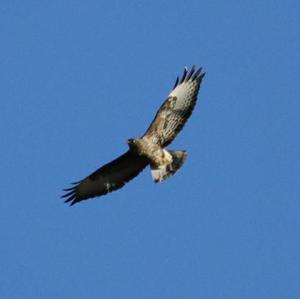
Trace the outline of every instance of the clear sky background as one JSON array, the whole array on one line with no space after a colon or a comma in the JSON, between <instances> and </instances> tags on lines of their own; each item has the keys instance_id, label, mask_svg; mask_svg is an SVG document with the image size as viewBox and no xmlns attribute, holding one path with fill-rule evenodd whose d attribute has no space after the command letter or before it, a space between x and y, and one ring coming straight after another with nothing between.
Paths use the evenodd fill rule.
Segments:
<instances>
[{"instance_id":1,"label":"clear sky background","mask_svg":"<svg viewBox=\"0 0 300 299\"><path fill-rule=\"evenodd\" d=\"M2 1L0 11L0 86L0 177L0 298L203 298L300 298L300 143L299 139L300 93L300 1L282 1L19 1ZM148 169L124 188L105 197L83 202L70 208L60 198L61 190L127 150L126 139L143 133L185 66L203 66L206 72L197 106L189 122L170 148L188 150L188 159L178 174L164 183L155 186Z\"/></svg>"}]
</instances>

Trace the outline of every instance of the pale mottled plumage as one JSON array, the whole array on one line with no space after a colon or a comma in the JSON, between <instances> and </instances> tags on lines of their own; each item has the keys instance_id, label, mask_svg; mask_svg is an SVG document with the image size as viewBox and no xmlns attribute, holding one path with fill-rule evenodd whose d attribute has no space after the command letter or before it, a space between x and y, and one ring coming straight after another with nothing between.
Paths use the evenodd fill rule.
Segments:
<instances>
[{"instance_id":1,"label":"pale mottled plumage","mask_svg":"<svg viewBox=\"0 0 300 299\"><path fill-rule=\"evenodd\" d=\"M62 197L66 198L65 202L70 202L72 205L82 200L103 195L120 188L126 183L136 176L149 164L151 168L152 176L155 182L160 182L172 175L182 166L186 158L186 151L169 151L164 148L171 143L182 128L191 114L195 106L199 89L205 73L201 73L201 68L196 71L194 65L189 72L185 67L182 79L177 78L173 89L158 111L150 126L142 137L128 140L129 149L126 153L109 163L103 166L81 181L74 183L73 187L64 190L66 192Z\"/></svg>"},{"instance_id":2,"label":"pale mottled plumage","mask_svg":"<svg viewBox=\"0 0 300 299\"><path fill-rule=\"evenodd\" d=\"M170 144L182 128L192 112L196 103L198 93L202 79L206 73L201 73L201 68L195 72L195 67L193 66L189 73L186 67L180 82L178 76L175 85L172 91L160 108L150 126L143 137L151 140L151 141L159 144L164 147Z\"/></svg>"}]
</instances>

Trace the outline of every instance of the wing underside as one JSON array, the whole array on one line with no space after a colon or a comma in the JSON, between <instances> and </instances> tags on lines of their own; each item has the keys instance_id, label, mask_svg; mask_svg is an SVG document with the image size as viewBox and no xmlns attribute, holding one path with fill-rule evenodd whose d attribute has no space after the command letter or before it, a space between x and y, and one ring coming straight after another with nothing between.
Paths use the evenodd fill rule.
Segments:
<instances>
[{"instance_id":1,"label":"wing underside","mask_svg":"<svg viewBox=\"0 0 300 299\"><path fill-rule=\"evenodd\" d=\"M70 206L80 201L99 196L104 195L115 190L119 189L136 176L148 165L148 161L143 157L139 156L135 154L129 150L127 152L111 162L103 166L84 179L78 182L74 183L73 182L74 186L63 190L68 193L61 196L66 199L65 202L70 202Z\"/></svg>"},{"instance_id":2,"label":"wing underside","mask_svg":"<svg viewBox=\"0 0 300 299\"><path fill-rule=\"evenodd\" d=\"M187 120L190 116L195 106L197 99L197 97L202 80L205 75L202 71L202 68L196 70L194 65L189 71L186 67L180 80L178 76L173 89L158 111L154 119L144 135L143 138L149 139L152 142L160 144L162 146L166 146L171 143L183 127Z\"/></svg>"}]
</instances>

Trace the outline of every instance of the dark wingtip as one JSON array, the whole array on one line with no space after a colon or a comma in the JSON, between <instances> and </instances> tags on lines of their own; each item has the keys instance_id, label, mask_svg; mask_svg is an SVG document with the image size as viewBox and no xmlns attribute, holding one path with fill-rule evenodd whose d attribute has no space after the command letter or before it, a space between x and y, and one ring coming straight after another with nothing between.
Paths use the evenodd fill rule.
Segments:
<instances>
[{"instance_id":1,"label":"dark wingtip","mask_svg":"<svg viewBox=\"0 0 300 299\"><path fill-rule=\"evenodd\" d=\"M193 74L192 79L193 80L197 79L200 74L202 70L202 67L201 67Z\"/></svg>"},{"instance_id":2,"label":"dark wingtip","mask_svg":"<svg viewBox=\"0 0 300 299\"><path fill-rule=\"evenodd\" d=\"M204 77L205 77L206 73L205 71L204 73L202 73L199 77L201 81Z\"/></svg>"},{"instance_id":3,"label":"dark wingtip","mask_svg":"<svg viewBox=\"0 0 300 299\"><path fill-rule=\"evenodd\" d=\"M200 84L201 82L204 77L206 73L205 72L201 73L202 71L202 67L198 69L193 75L191 79L191 80L195 80L199 81Z\"/></svg>"},{"instance_id":4,"label":"dark wingtip","mask_svg":"<svg viewBox=\"0 0 300 299\"><path fill-rule=\"evenodd\" d=\"M193 74L194 74L195 70L195 65L193 65L190 71L186 77L185 81L189 81Z\"/></svg>"},{"instance_id":5,"label":"dark wingtip","mask_svg":"<svg viewBox=\"0 0 300 299\"><path fill-rule=\"evenodd\" d=\"M82 181L77 181L79 182L70 183L75 186L73 186L68 188L63 189L64 192L67 192L60 197L66 200L64 200L65 203L69 203L70 201L70 206L71 206L80 201L77 197L76 191L77 185Z\"/></svg>"},{"instance_id":6,"label":"dark wingtip","mask_svg":"<svg viewBox=\"0 0 300 299\"><path fill-rule=\"evenodd\" d=\"M173 88L174 90L176 88L179 82L179 77L177 77Z\"/></svg>"},{"instance_id":7,"label":"dark wingtip","mask_svg":"<svg viewBox=\"0 0 300 299\"><path fill-rule=\"evenodd\" d=\"M75 192L73 189L72 191L68 192L60 197L65 198L66 198L70 196L74 196L72 195L76 193Z\"/></svg>"},{"instance_id":8,"label":"dark wingtip","mask_svg":"<svg viewBox=\"0 0 300 299\"><path fill-rule=\"evenodd\" d=\"M69 205L70 207L79 202L79 201L75 199L75 200L72 201Z\"/></svg>"},{"instance_id":9,"label":"dark wingtip","mask_svg":"<svg viewBox=\"0 0 300 299\"><path fill-rule=\"evenodd\" d=\"M76 201L76 194L73 194L69 195L69 197L63 202L67 203L74 200Z\"/></svg>"},{"instance_id":10,"label":"dark wingtip","mask_svg":"<svg viewBox=\"0 0 300 299\"><path fill-rule=\"evenodd\" d=\"M82 181L80 180L81 181L72 182L71 185L77 185Z\"/></svg>"},{"instance_id":11,"label":"dark wingtip","mask_svg":"<svg viewBox=\"0 0 300 299\"><path fill-rule=\"evenodd\" d=\"M71 187L67 188L61 190L65 192L66 192L74 190L76 187L77 186L72 186L74 187Z\"/></svg>"},{"instance_id":12,"label":"dark wingtip","mask_svg":"<svg viewBox=\"0 0 300 299\"><path fill-rule=\"evenodd\" d=\"M180 83L183 83L186 77L188 70L186 66L184 69L184 71L182 77L180 81Z\"/></svg>"},{"instance_id":13,"label":"dark wingtip","mask_svg":"<svg viewBox=\"0 0 300 299\"><path fill-rule=\"evenodd\" d=\"M180 79L177 77L175 84L173 88L174 89L179 85L185 82L197 80L201 81L205 75L205 71L204 73L200 73L202 72L202 67L201 67L197 70L195 65L193 65L189 71L187 67L184 68L184 69L182 77Z\"/></svg>"}]
</instances>

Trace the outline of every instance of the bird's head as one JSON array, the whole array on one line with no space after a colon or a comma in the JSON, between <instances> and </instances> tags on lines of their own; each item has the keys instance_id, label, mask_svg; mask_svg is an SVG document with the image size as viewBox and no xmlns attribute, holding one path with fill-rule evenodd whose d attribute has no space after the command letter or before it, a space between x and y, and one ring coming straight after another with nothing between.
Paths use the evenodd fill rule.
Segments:
<instances>
[{"instance_id":1,"label":"bird's head","mask_svg":"<svg viewBox=\"0 0 300 299\"><path fill-rule=\"evenodd\" d=\"M134 138L130 138L127 140L127 144L130 145L135 143L135 139Z\"/></svg>"},{"instance_id":2,"label":"bird's head","mask_svg":"<svg viewBox=\"0 0 300 299\"><path fill-rule=\"evenodd\" d=\"M138 140L133 138L129 138L127 141L127 143L130 149L133 150L137 150L138 144Z\"/></svg>"},{"instance_id":3,"label":"bird's head","mask_svg":"<svg viewBox=\"0 0 300 299\"><path fill-rule=\"evenodd\" d=\"M127 141L128 146L130 147L134 147L136 143L136 140L133 138L129 138Z\"/></svg>"}]
</instances>

